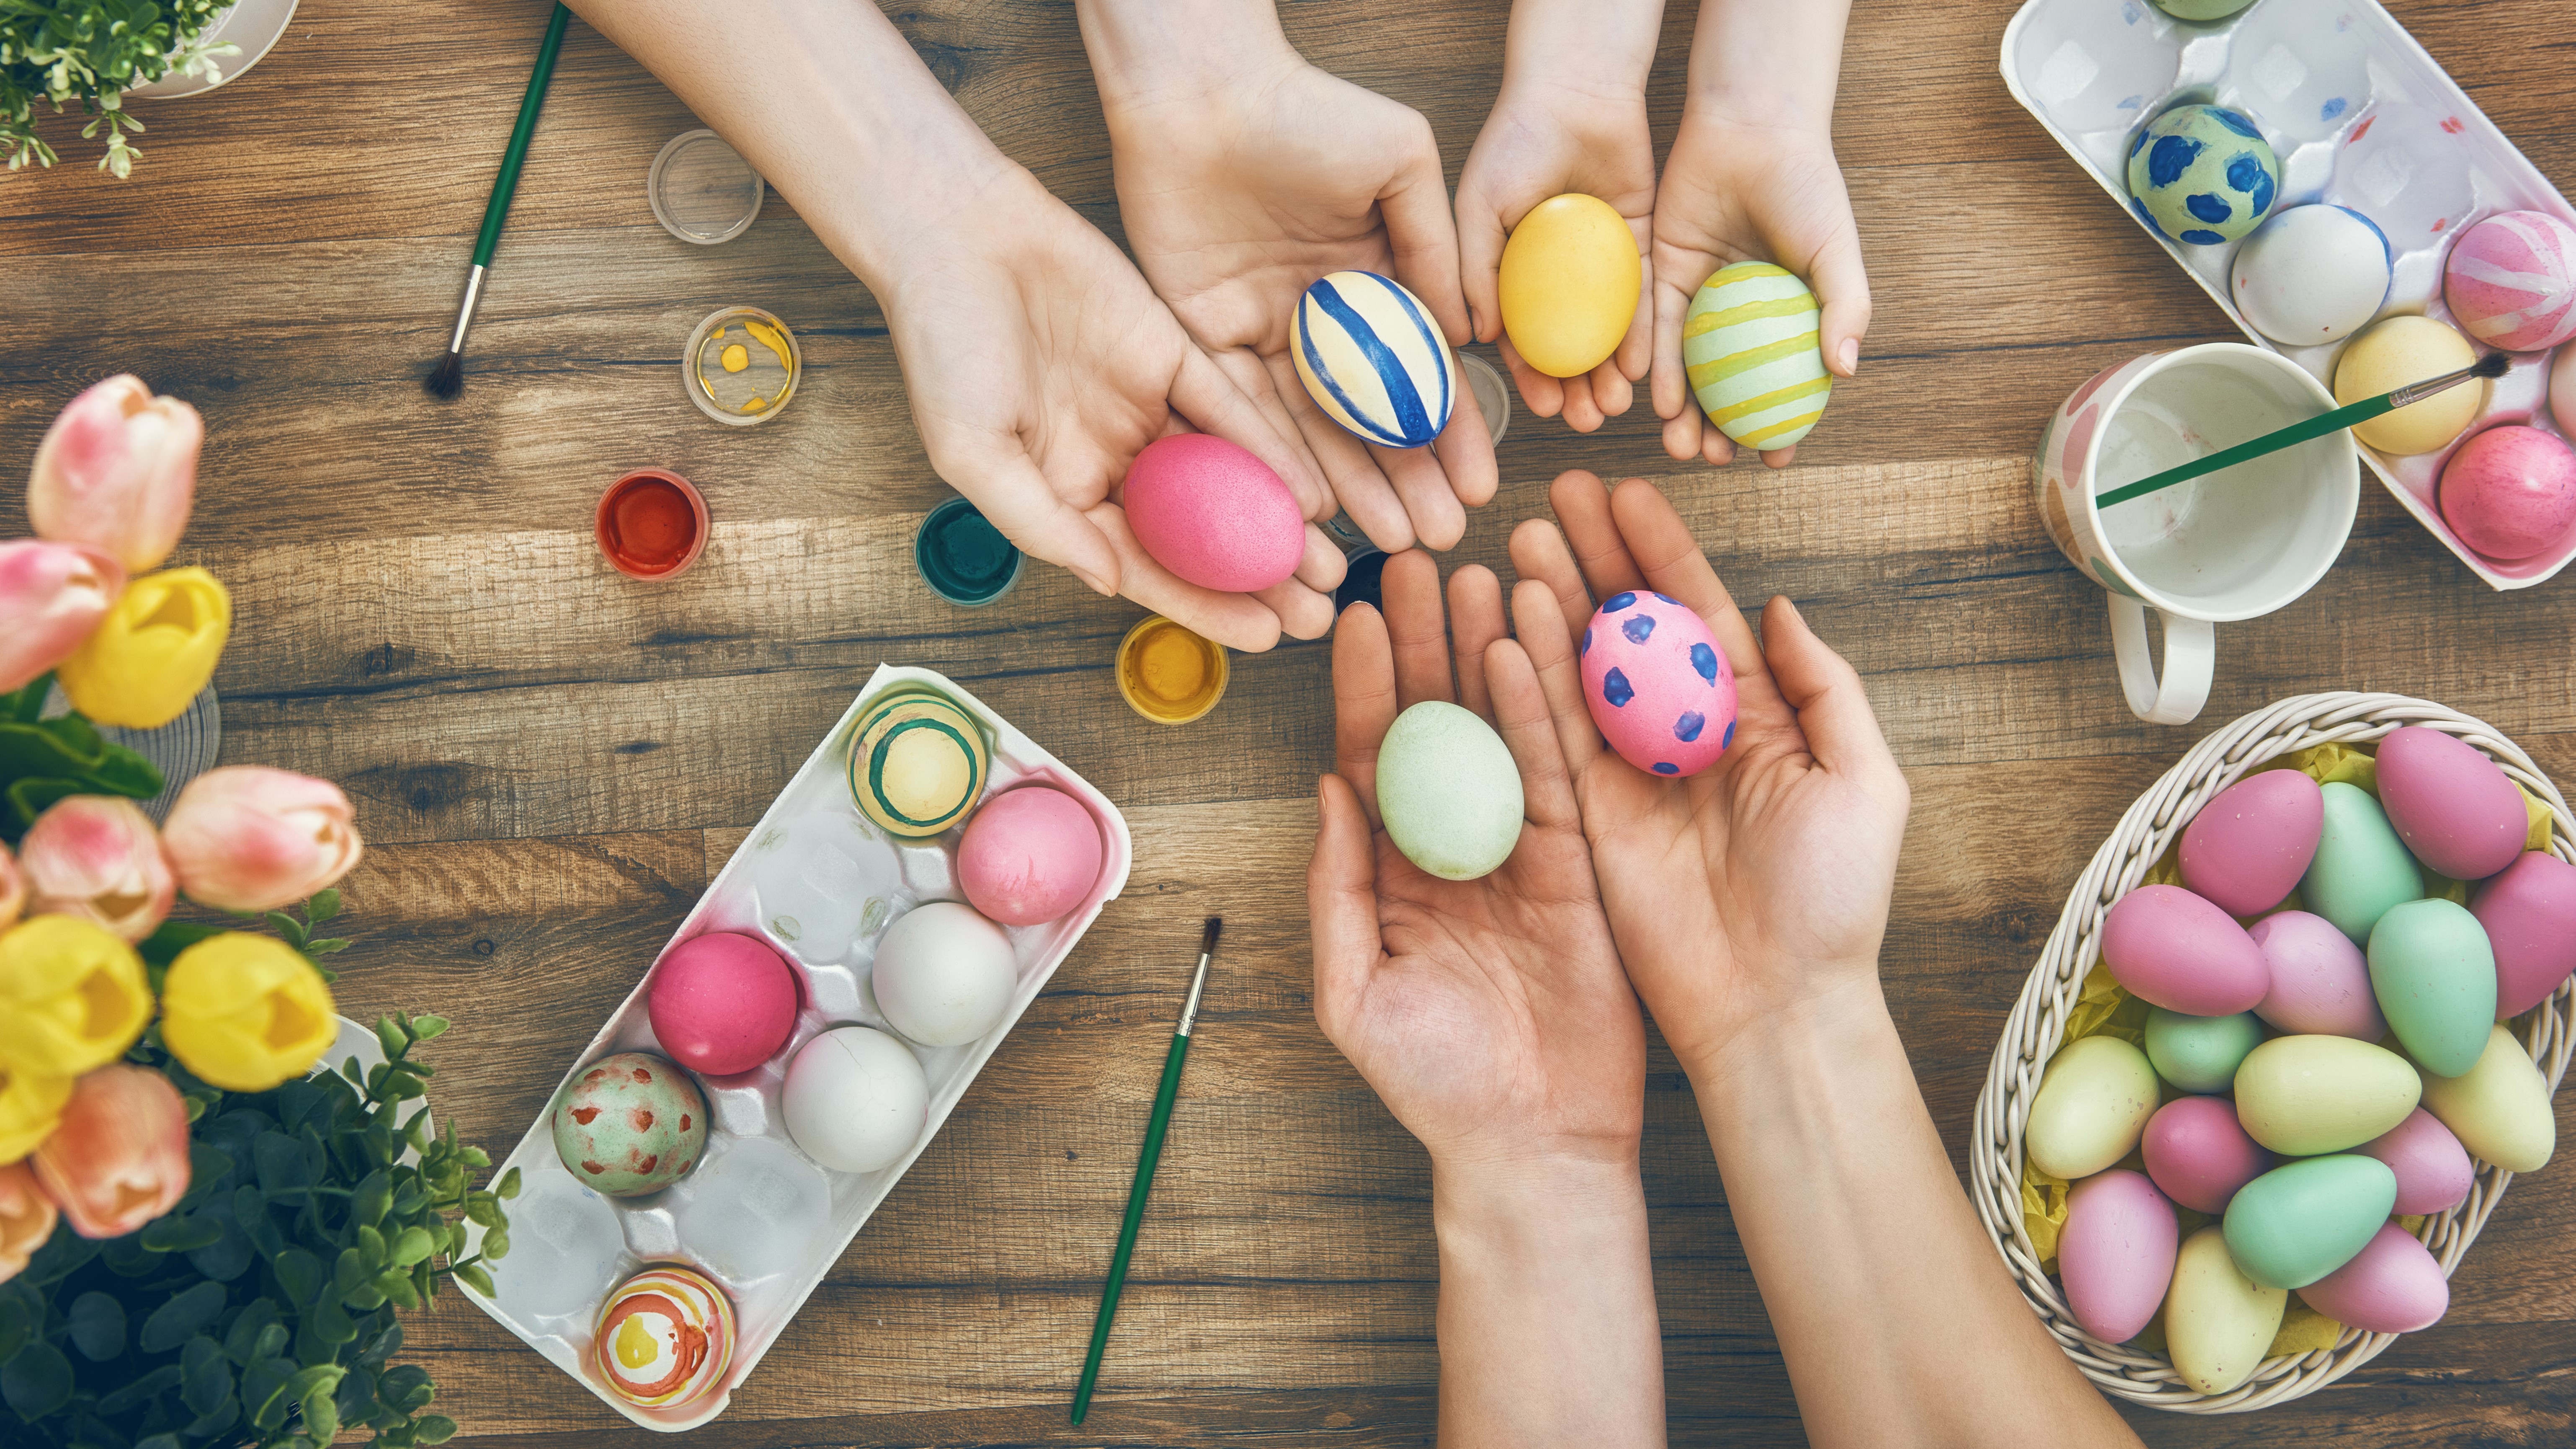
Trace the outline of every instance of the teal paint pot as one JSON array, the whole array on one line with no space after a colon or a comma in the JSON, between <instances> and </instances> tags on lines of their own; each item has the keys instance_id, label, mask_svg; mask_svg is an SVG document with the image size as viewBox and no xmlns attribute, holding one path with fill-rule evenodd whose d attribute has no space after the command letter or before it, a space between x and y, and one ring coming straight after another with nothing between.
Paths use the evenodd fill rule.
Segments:
<instances>
[{"instance_id":1,"label":"teal paint pot","mask_svg":"<svg viewBox=\"0 0 2576 1449\"><path fill-rule=\"evenodd\" d=\"M990 605L1014 588L1023 571L1024 557L967 499L957 496L931 510L916 536L914 558L917 570L934 593L953 605L971 608Z\"/></svg>"}]
</instances>

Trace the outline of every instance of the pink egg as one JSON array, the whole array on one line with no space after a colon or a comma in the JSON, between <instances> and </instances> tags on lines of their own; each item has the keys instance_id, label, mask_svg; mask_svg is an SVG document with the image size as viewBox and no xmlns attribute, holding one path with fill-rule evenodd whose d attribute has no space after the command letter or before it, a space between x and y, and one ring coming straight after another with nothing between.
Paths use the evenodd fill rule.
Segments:
<instances>
[{"instance_id":1,"label":"pink egg","mask_svg":"<svg viewBox=\"0 0 2576 1449\"><path fill-rule=\"evenodd\" d=\"M2251 917L2279 905L2297 885L2316 853L2322 830L2323 796L2315 780L2297 769L2276 769L2248 776L2211 799L2186 827L2178 850L2182 885L2234 916Z\"/></svg>"},{"instance_id":2,"label":"pink egg","mask_svg":"<svg viewBox=\"0 0 2576 1449\"><path fill-rule=\"evenodd\" d=\"M2188 890L2171 885L2148 885L2132 890L2111 907L2101 929L2101 958L2114 977L2134 995L2154 1005L2193 1016L2224 1016L2250 1010L2263 1000L2269 985L2269 972L2260 947L2224 910Z\"/></svg>"},{"instance_id":3,"label":"pink egg","mask_svg":"<svg viewBox=\"0 0 2576 1449\"><path fill-rule=\"evenodd\" d=\"M2398 728L2379 743L2377 761L2380 802L2401 839L2421 862L2439 873L2460 880L2479 880L2504 870L2521 854L2529 822L2521 792L2492 760L2451 734L2421 726Z\"/></svg>"},{"instance_id":4,"label":"pink egg","mask_svg":"<svg viewBox=\"0 0 2576 1449\"><path fill-rule=\"evenodd\" d=\"M2249 1137L2227 1099L2215 1096L2184 1096L2165 1104L2149 1119L2140 1145L2147 1170L2157 1187L2177 1203L2205 1214L2220 1215L2239 1188L2276 1166L2280 1160Z\"/></svg>"},{"instance_id":5,"label":"pink egg","mask_svg":"<svg viewBox=\"0 0 2576 1449\"><path fill-rule=\"evenodd\" d=\"M1077 907L1089 895L1099 875L1103 855L1100 833L1091 813L1069 795L1043 785L1015 789L989 799L968 823L958 853L958 878L969 901L983 916L1012 926L1052 921Z\"/></svg>"},{"instance_id":6,"label":"pink egg","mask_svg":"<svg viewBox=\"0 0 2576 1449\"><path fill-rule=\"evenodd\" d=\"M2421 1243L2394 1222L2384 1224L2361 1252L2330 1274L2298 1290L2300 1298L2318 1312L2336 1321L2372 1333L2405 1333L2433 1326L2446 1314L2450 1299L2447 1280L2439 1263Z\"/></svg>"},{"instance_id":7,"label":"pink egg","mask_svg":"<svg viewBox=\"0 0 2576 1449\"><path fill-rule=\"evenodd\" d=\"M2538 1005L2576 970L2576 868L2545 852L2526 852L2504 871L2477 887L2469 907L2486 931L2494 952L2498 981L2498 1021L2506 1020Z\"/></svg>"},{"instance_id":8,"label":"pink egg","mask_svg":"<svg viewBox=\"0 0 2576 1449\"><path fill-rule=\"evenodd\" d=\"M1736 690L1732 671L1710 628L1696 613L1662 593L1624 591L1605 600L1585 628L1579 647L1584 695L1591 717L1612 749L1636 768L1667 776L1689 776L1715 762L1732 738L1736 720Z\"/></svg>"},{"instance_id":9,"label":"pink egg","mask_svg":"<svg viewBox=\"0 0 2576 1449\"><path fill-rule=\"evenodd\" d=\"M2327 920L2306 912L2284 910L2255 923L2248 932L2264 955L2270 980L2265 997L2253 1009L2263 1020L2287 1034L2337 1035L2376 1043L2389 1030L2375 998L2364 951Z\"/></svg>"},{"instance_id":10,"label":"pink egg","mask_svg":"<svg viewBox=\"0 0 2576 1449\"><path fill-rule=\"evenodd\" d=\"M2520 352L2546 350L2576 335L2576 228L2556 216L2536 211L2513 211L2497 214L2469 228L2454 245L2445 264L2444 300L2471 337L2491 347Z\"/></svg>"},{"instance_id":11,"label":"pink egg","mask_svg":"<svg viewBox=\"0 0 2576 1449\"><path fill-rule=\"evenodd\" d=\"M2474 1168L2468 1152L2451 1130L2420 1106L2387 1133L2352 1150L2389 1165L2397 1180L2397 1194L2392 1211L2403 1216L2447 1211L2465 1200L2474 1181Z\"/></svg>"},{"instance_id":12,"label":"pink egg","mask_svg":"<svg viewBox=\"0 0 2576 1449\"><path fill-rule=\"evenodd\" d=\"M1179 434L1158 439L1141 450L1127 474L1122 502L1128 525L1147 554L1188 583L1223 592L1253 592L1286 581L1298 567L1305 545L1305 522L1294 496L1274 472L1256 456L1229 441L1207 434Z\"/></svg>"},{"instance_id":13,"label":"pink egg","mask_svg":"<svg viewBox=\"0 0 2576 1449\"><path fill-rule=\"evenodd\" d=\"M682 1065L704 1076L727 1076L755 1069L784 1046L798 1014L799 988L794 971L775 949L753 936L729 932L709 932L675 945L654 971L648 994L648 1015L662 1050Z\"/></svg>"},{"instance_id":14,"label":"pink egg","mask_svg":"<svg viewBox=\"0 0 2576 1449\"><path fill-rule=\"evenodd\" d=\"M2444 463L2435 499L2443 520L2474 552L2491 559L2510 563L2557 552L2576 531L2576 450L2549 433L2523 425L2501 425L2476 433Z\"/></svg>"},{"instance_id":15,"label":"pink egg","mask_svg":"<svg viewBox=\"0 0 2576 1449\"><path fill-rule=\"evenodd\" d=\"M2118 1344L2136 1336L2153 1317L2170 1284L2178 1252L2178 1227L2173 1206L2146 1177L2133 1171L2110 1170L2082 1180L2072 1187L2058 1250L2059 1269L2069 1306L2080 1326L2100 1340Z\"/></svg>"}]
</instances>

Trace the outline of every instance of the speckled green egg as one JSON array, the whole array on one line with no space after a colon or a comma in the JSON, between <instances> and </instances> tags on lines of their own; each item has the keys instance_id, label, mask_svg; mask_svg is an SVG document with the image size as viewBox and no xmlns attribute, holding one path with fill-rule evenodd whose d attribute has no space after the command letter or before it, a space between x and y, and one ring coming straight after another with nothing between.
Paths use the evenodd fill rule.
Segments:
<instances>
[{"instance_id":1,"label":"speckled green egg","mask_svg":"<svg viewBox=\"0 0 2576 1449\"><path fill-rule=\"evenodd\" d=\"M1475 713L1448 702L1425 700L1406 709L1388 730L1377 755L1376 786L1381 815L1389 837L1410 862L1430 874L1453 880L1477 879L1499 867L1517 844L1523 820L1523 792L1515 763L1500 736Z\"/></svg>"},{"instance_id":2,"label":"speckled green egg","mask_svg":"<svg viewBox=\"0 0 2576 1449\"><path fill-rule=\"evenodd\" d=\"M2246 236L2269 214L2281 181L2276 155L2251 120L2236 111L2213 105L2185 105L2162 113L2133 137L2127 163L2127 179L2135 210L2160 234L2190 245L2218 245Z\"/></svg>"},{"instance_id":3,"label":"speckled green egg","mask_svg":"<svg viewBox=\"0 0 2576 1449\"><path fill-rule=\"evenodd\" d=\"M701 1091L688 1073L660 1055L627 1051L602 1058L580 1071L561 1089L549 1117L559 1159L576 1180L610 1197L632 1197L660 1190L688 1172L703 1155L707 1134L707 1107Z\"/></svg>"}]
</instances>

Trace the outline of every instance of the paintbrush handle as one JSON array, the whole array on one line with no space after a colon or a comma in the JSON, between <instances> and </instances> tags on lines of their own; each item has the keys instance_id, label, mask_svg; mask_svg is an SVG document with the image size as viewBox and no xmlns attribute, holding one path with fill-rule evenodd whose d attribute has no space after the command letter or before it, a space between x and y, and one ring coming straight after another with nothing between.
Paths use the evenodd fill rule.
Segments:
<instances>
[{"instance_id":1,"label":"paintbrush handle","mask_svg":"<svg viewBox=\"0 0 2576 1449\"><path fill-rule=\"evenodd\" d=\"M1190 1042L1187 1033L1173 1036L1138 1163L1071 1412L1071 1423L1080 1424L1087 1412L1170 1119Z\"/></svg>"},{"instance_id":2,"label":"paintbrush handle","mask_svg":"<svg viewBox=\"0 0 2576 1449\"><path fill-rule=\"evenodd\" d=\"M489 199L472 258L473 267L488 267L513 198L530 139L550 83L551 76L571 12L559 0L555 6L525 91L519 113Z\"/></svg>"},{"instance_id":3,"label":"paintbrush handle","mask_svg":"<svg viewBox=\"0 0 2576 1449\"><path fill-rule=\"evenodd\" d=\"M2101 494L2096 499L2096 508L2106 508L2354 426L2392 410L2392 395L2369 398L2315 417Z\"/></svg>"}]
</instances>

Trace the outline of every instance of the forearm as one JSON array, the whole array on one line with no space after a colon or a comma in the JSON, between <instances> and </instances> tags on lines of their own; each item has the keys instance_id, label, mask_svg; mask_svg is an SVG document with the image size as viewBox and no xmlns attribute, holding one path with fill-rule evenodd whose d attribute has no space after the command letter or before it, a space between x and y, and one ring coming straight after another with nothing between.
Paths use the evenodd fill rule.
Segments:
<instances>
[{"instance_id":1,"label":"forearm","mask_svg":"<svg viewBox=\"0 0 2576 1449\"><path fill-rule=\"evenodd\" d=\"M1173 101L1192 102L1204 99L1212 89L1238 86L1241 77L1265 69L1303 64L1280 27L1273 0L1075 0L1084 43L1110 122L1115 126L1122 112Z\"/></svg>"},{"instance_id":2,"label":"forearm","mask_svg":"<svg viewBox=\"0 0 2576 1449\"><path fill-rule=\"evenodd\" d=\"M1859 978L1759 1031L1739 1033L1715 1060L1688 1064L1736 1224L1782 1349L1810 1439L1815 1445L2079 1445L2136 1442L2117 1416L2063 1356L2022 1301L1952 1172L1874 978Z\"/></svg>"},{"instance_id":3,"label":"forearm","mask_svg":"<svg viewBox=\"0 0 2576 1449\"><path fill-rule=\"evenodd\" d=\"M1691 51L1686 112L1710 114L1738 127L1791 126L1830 131L1850 0L1702 0Z\"/></svg>"},{"instance_id":4,"label":"forearm","mask_svg":"<svg viewBox=\"0 0 2576 1449\"><path fill-rule=\"evenodd\" d=\"M1504 87L1540 85L1577 91L1599 98L1642 94L1654 60L1661 28L1663 5L1659 0L1519 0L1512 7L1507 36Z\"/></svg>"},{"instance_id":5,"label":"forearm","mask_svg":"<svg viewBox=\"0 0 2576 1449\"><path fill-rule=\"evenodd\" d=\"M1634 1160L1529 1172L1435 1169L1433 1207L1439 1250L1440 1442L1445 1445L1647 1447L1665 1442L1662 1363L1643 1191Z\"/></svg>"},{"instance_id":6,"label":"forearm","mask_svg":"<svg viewBox=\"0 0 2576 1449\"><path fill-rule=\"evenodd\" d=\"M591 25L647 67L756 168L839 258L884 298L887 279L905 255L935 242L988 186L1025 175L997 150L924 66L905 39L871 0L567 0Z\"/></svg>"}]
</instances>

